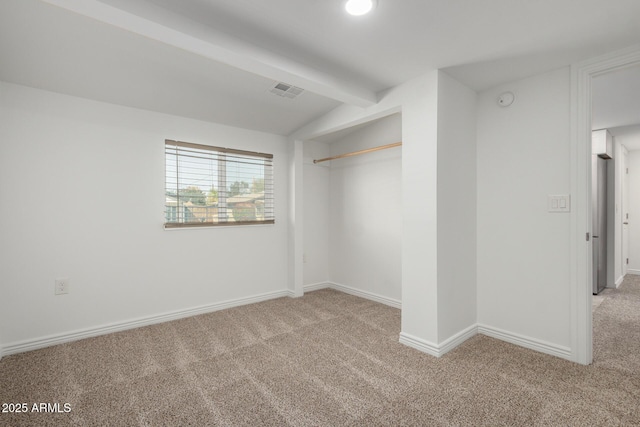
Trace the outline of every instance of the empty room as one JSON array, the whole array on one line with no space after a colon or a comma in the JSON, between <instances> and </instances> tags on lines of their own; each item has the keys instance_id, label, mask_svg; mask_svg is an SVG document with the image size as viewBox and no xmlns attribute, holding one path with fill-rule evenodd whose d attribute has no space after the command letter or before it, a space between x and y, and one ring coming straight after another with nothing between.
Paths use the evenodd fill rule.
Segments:
<instances>
[{"instance_id":1,"label":"empty room","mask_svg":"<svg viewBox=\"0 0 640 427\"><path fill-rule=\"evenodd\" d=\"M640 180L640 3L636 0L449 1L345 0L3 0L0 4L0 282L0 426L90 425L121 426L355 426L640 425L640 234L635 221Z\"/></svg>"}]
</instances>

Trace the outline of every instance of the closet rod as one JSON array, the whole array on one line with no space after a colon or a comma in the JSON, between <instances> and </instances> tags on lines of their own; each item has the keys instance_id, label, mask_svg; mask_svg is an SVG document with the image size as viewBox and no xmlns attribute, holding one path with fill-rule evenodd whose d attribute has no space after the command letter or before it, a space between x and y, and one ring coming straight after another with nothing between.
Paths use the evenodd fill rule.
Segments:
<instances>
[{"instance_id":1,"label":"closet rod","mask_svg":"<svg viewBox=\"0 0 640 427\"><path fill-rule=\"evenodd\" d=\"M361 150L331 157L316 160L312 160L314 164L318 163L337 159L347 157L368 153L399 146L401 146L403 142L397 142L377 147Z\"/></svg>"}]
</instances>

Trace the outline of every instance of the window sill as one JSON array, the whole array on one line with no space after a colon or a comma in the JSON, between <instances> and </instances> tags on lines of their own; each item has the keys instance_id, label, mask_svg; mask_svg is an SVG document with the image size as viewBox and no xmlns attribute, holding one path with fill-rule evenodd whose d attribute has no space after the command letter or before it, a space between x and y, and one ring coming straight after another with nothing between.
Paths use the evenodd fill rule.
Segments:
<instances>
[{"instance_id":1,"label":"window sill","mask_svg":"<svg viewBox=\"0 0 640 427\"><path fill-rule=\"evenodd\" d=\"M171 226L167 227L165 223L162 228L166 231L184 230L188 230L199 229L197 230L206 229L220 229L235 228L258 227L265 227L274 226L276 222L271 222L267 223L241 224L210 225L199 225L177 226Z\"/></svg>"}]
</instances>

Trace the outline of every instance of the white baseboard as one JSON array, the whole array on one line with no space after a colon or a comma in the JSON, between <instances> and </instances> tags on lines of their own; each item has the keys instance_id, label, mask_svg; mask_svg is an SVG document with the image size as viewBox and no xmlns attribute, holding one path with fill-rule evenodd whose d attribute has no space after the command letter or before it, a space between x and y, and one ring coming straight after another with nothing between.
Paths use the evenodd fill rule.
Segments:
<instances>
[{"instance_id":1,"label":"white baseboard","mask_svg":"<svg viewBox=\"0 0 640 427\"><path fill-rule=\"evenodd\" d=\"M330 282L330 288L349 294L353 295L367 299L387 305L396 308L401 309L401 301L377 294L367 291L365 291L334 282Z\"/></svg>"},{"instance_id":2,"label":"white baseboard","mask_svg":"<svg viewBox=\"0 0 640 427\"><path fill-rule=\"evenodd\" d=\"M640 270L632 269L627 269L627 274L636 275L640 275Z\"/></svg>"},{"instance_id":3,"label":"white baseboard","mask_svg":"<svg viewBox=\"0 0 640 427\"><path fill-rule=\"evenodd\" d=\"M617 289L622 283L624 279L624 275L622 276L620 276L615 282L615 288Z\"/></svg>"},{"instance_id":4,"label":"white baseboard","mask_svg":"<svg viewBox=\"0 0 640 427\"><path fill-rule=\"evenodd\" d=\"M420 351L431 355L437 357L442 356L439 345L433 343L414 336L404 332L400 333L399 341L400 343L408 346Z\"/></svg>"},{"instance_id":5,"label":"white baseboard","mask_svg":"<svg viewBox=\"0 0 640 427\"><path fill-rule=\"evenodd\" d=\"M293 297L294 293L289 290L282 290L208 305L151 316L90 328L13 343L3 344L0 348L0 359L5 356L24 352L83 339L179 319L282 297ZM485 325L471 325L438 345L403 332L400 333L399 341L403 344L439 358L478 333L530 349L565 359L571 360L571 349L495 328ZM374 301L397 308L401 308L400 301L332 282L323 282L304 286L305 292L327 288L333 289Z\"/></svg>"},{"instance_id":6,"label":"white baseboard","mask_svg":"<svg viewBox=\"0 0 640 427\"><path fill-rule=\"evenodd\" d=\"M536 351L569 360L573 360L570 348L546 342L507 331L485 325L475 323L439 344L433 343L403 332L400 333L399 341L403 344L436 357L440 357L455 348L468 339L479 333L491 337ZM340 291L401 309L401 301L378 295L367 291L363 291L333 282L322 282L303 286L305 292L328 288Z\"/></svg>"},{"instance_id":7,"label":"white baseboard","mask_svg":"<svg viewBox=\"0 0 640 427\"><path fill-rule=\"evenodd\" d=\"M377 294L371 292L358 289L334 282L327 281L303 286L304 292L309 292L321 289L329 288L366 299L381 303L396 308L401 309L401 301Z\"/></svg>"},{"instance_id":8,"label":"white baseboard","mask_svg":"<svg viewBox=\"0 0 640 427\"><path fill-rule=\"evenodd\" d=\"M90 328L28 340L3 345L0 352L0 359L4 356L20 353L78 340L136 328L179 319L212 312L287 296L293 296L293 292L289 290L282 290L248 297L240 298L183 310L179 310L158 315L144 317L122 322L118 322L93 328Z\"/></svg>"},{"instance_id":9,"label":"white baseboard","mask_svg":"<svg viewBox=\"0 0 640 427\"><path fill-rule=\"evenodd\" d=\"M478 333L520 346L543 353L573 361L571 349L568 347L561 346L510 332L485 325L478 324Z\"/></svg>"},{"instance_id":10,"label":"white baseboard","mask_svg":"<svg viewBox=\"0 0 640 427\"><path fill-rule=\"evenodd\" d=\"M399 342L403 344L436 357L440 357L452 350L468 339L476 335L477 333L477 325L474 324L461 331L439 344L435 344L407 333L401 332L400 335Z\"/></svg>"},{"instance_id":11,"label":"white baseboard","mask_svg":"<svg viewBox=\"0 0 640 427\"><path fill-rule=\"evenodd\" d=\"M493 338L536 351L558 357L568 360L572 360L571 348L557 345L505 331L485 325L472 325L439 344L433 343L403 332L400 333L399 342L413 348L436 357L440 357L457 347L468 339L478 334L486 335Z\"/></svg>"},{"instance_id":12,"label":"white baseboard","mask_svg":"<svg viewBox=\"0 0 640 427\"><path fill-rule=\"evenodd\" d=\"M444 354L452 350L467 340L478 334L478 328L476 324L475 324L468 327L449 338L443 342L439 345L441 354Z\"/></svg>"},{"instance_id":13,"label":"white baseboard","mask_svg":"<svg viewBox=\"0 0 640 427\"><path fill-rule=\"evenodd\" d=\"M320 282L318 283L305 285L303 286L303 290L306 294L306 292L310 292L322 289L330 288L331 284L328 282Z\"/></svg>"}]
</instances>

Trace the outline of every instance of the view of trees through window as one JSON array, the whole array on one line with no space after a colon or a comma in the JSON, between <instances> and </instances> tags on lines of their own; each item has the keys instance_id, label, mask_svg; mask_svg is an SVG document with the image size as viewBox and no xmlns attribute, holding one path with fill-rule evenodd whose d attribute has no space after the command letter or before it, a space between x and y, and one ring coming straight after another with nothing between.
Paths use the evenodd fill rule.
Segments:
<instances>
[{"instance_id":1,"label":"view of trees through window","mask_svg":"<svg viewBox=\"0 0 640 427\"><path fill-rule=\"evenodd\" d=\"M273 223L273 187L272 156L267 154L247 152L172 141L166 141L165 146L166 169L165 206L165 225L168 227L184 225L222 225L230 223Z\"/></svg>"}]
</instances>

